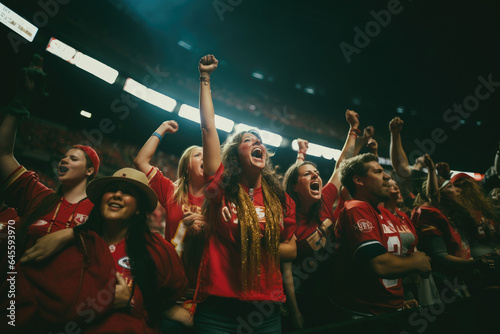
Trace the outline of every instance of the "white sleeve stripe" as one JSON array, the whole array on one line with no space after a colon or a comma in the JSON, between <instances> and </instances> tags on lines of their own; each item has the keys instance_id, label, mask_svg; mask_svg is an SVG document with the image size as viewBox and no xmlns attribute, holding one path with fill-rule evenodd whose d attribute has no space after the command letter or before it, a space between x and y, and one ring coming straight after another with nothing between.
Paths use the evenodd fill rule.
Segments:
<instances>
[{"instance_id":1,"label":"white sleeve stripe","mask_svg":"<svg viewBox=\"0 0 500 334\"><path fill-rule=\"evenodd\" d=\"M359 245L357 249L355 250L353 254L353 259L356 255L357 251L361 249L361 248L369 245L378 244L382 245L379 241L375 240L371 240L373 241L368 241Z\"/></svg>"}]
</instances>

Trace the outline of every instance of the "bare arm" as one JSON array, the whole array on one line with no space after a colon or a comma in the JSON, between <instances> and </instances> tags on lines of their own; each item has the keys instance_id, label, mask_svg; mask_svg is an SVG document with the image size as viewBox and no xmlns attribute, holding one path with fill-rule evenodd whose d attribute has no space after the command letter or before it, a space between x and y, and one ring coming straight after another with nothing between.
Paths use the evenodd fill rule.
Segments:
<instances>
[{"instance_id":1,"label":"bare arm","mask_svg":"<svg viewBox=\"0 0 500 334\"><path fill-rule=\"evenodd\" d=\"M189 327L193 327L193 315L187 310L179 306L175 305L163 312L163 316L168 319L182 323L184 326Z\"/></svg>"},{"instance_id":2,"label":"bare arm","mask_svg":"<svg viewBox=\"0 0 500 334\"><path fill-rule=\"evenodd\" d=\"M297 141L299 149L297 156L296 163L297 164L299 164L305 161L306 157L306 153L308 149L309 145L308 146L308 141L300 138L298 138Z\"/></svg>"},{"instance_id":3,"label":"bare arm","mask_svg":"<svg viewBox=\"0 0 500 334\"><path fill-rule=\"evenodd\" d=\"M338 173L338 168L343 161L352 157L355 155L356 138L358 137L359 129L359 115L355 111L347 109L346 114L346 120L350 126L349 131L347 136L339 158L336 162L333 172L328 182L334 184L337 189L340 189L341 184Z\"/></svg>"},{"instance_id":4,"label":"bare arm","mask_svg":"<svg viewBox=\"0 0 500 334\"><path fill-rule=\"evenodd\" d=\"M402 277L413 272L421 274L428 274L431 270L430 259L424 252L415 252L405 257L396 256L390 253L386 253L378 256L370 260L370 266L377 277L390 279Z\"/></svg>"},{"instance_id":5,"label":"bare arm","mask_svg":"<svg viewBox=\"0 0 500 334\"><path fill-rule=\"evenodd\" d=\"M439 192L438 181L436 173L436 169L433 161L428 154L424 154L424 162L428 169L427 187L426 192L427 190L427 196L430 200L431 204L434 203L438 203L439 205L440 200L440 196Z\"/></svg>"},{"instance_id":6,"label":"bare arm","mask_svg":"<svg viewBox=\"0 0 500 334\"><path fill-rule=\"evenodd\" d=\"M358 155L362 148L367 145L368 141L372 138L375 133L375 130L373 126L368 126L363 129L363 135L360 137L356 139L353 155L354 156Z\"/></svg>"},{"instance_id":7,"label":"bare arm","mask_svg":"<svg viewBox=\"0 0 500 334\"><path fill-rule=\"evenodd\" d=\"M134 164L136 168L146 174L150 171L151 167L150 162L161 140L155 135L151 135L139 152L134 160ZM163 122L156 130L155 133L159 134L163 138L167 133L172 134L178 131L178 123L172 120Z\"/></svg>"},{"instance_id":8,"label":"bare arm","mask_svg":"<svg viewBox=\"0 0 500 334\"><path fill-rule=\"evenodd\" d=\"M218 60L212 55L206 55L199 61L200 83L200 113L203 147L203 151L204 173L211 175L215 174L221 162L220 142L215 123L214 109L212 99L210 87L210 74L218 67Z\"/></svg>"},{"instance_id":9,"label":"bare arm","mask_svg":"<svg viewBox=\"0 0 500 334\"><path fill-rule=\"evenodd\" d=\"M283 242L282 241L279 245L280 259L283 261L291 261L295 259L297 255L297 249L296 245L295 236L292 236L292 238Z\"/></svg>"},{"instance_id":10,"label":"bare arm","mask_svg":"<svg viewBox=\"0 0 500 334\"><path fill-rule=\"evenodd\" d=\"M55 232L44 236L36 241L35 245L29 249L25 251L25 252L20 260L22 264L23 263L31 261L35 261L35 262L43 260L52 256L59 252L75 238L73 228L70 228L61 230Z\"/></svg>"},{"instance_id":11,"label":"bare arm","mask_svg":"<svg viewBox=\"0 0 500 334\"><path fill-rule=\"evenodd\" d=\"M296 329L302 329L304 324L303 318L300 312L297 301L294 287L292 267L292 262L283 262L281 266L282 274L283 279L284 291L286 295L286 302L290 311L293 324Z\"/></svg>"},{"instance_id":12,"label":"bare arm","mask_svg":"<svg viewBox=\"0 0 500 334\"><path fill-rule=\"evenodd\" d=\"M14 116L10 114L5 114L1 122L0 127L0 183L4 181L19 165L13 154L15 140L18 127L20 123L20 120Z\"/></svg>"},{"instance_id":13,"label":"bare arm","mask_svg":"<svg viewBox=\"0 0 500 334\"><path fill-rule=\"evenodd\" d=\"M411 170L408 159L403 148L401 138L401 133L404 122L398 117L396 117L390 121L389 125L389 129L391 133L390 152L390 157L392 165L397 174L402 177L406 179L410 178L411 174Z\"/></svg>"}]
</instances>

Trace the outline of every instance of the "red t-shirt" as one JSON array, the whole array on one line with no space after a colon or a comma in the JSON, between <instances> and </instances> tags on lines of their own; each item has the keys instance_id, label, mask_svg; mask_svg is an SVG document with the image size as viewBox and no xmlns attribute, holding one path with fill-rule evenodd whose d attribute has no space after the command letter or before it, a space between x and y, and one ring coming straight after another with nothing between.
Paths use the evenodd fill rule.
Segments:
<instances>
[{"instance_id":1,"label":"red t-shirt","mask_svg":"<svg viewBox=\"0 0 500 334\"><path fill-rule=\"evenodd\" d=\"M187 229L182 223L185 213L190 212L201 214L201 208L204 200L204 196L196 197L189 194L188 195L189 206L184 205L180 206L174 199L175 186L173 182L162 174L158 168L152 167L148 174L149 185L155 192L158 198L159 203L163 206L166 212L166 216L165 239L173 244L178 254L181 255L184 248L184 239L186 235Z\"/></svg>"},{"instance_id":2,"label":"red t-shirt","mask_svg":"<svg viewBox=\"0 0 500 334\"><path fill-rule=\"evenodd\" d=\"M278 268L276 275L271 275L265 265L261 265L261 272L259 288L255 291L249 291L245 294L242 287L241 266L241 241L240 226L238 220L236 206L226 200L222 186L223 182L222 176L225 167L221 164L213 177L205 175L208 184L206 190L207 198L211 204L221 208L221 221L209 223L215 225L215 232L211 236L205 249L199 276L199 282L196 296L197 302L201 302L209 295L232 298L247 301L254 301L263 300L279 302L285 302L281 274ZM295 202L287 195L287 210L283 215L283 220L281 224L281 234L280 241L290 240L295 233ZM261 233L263 236L265 229L265 209L262 188L254 189L253 201L260 223ZM245 187L246 192L250 191Z\"/></svg>"},{"instance_id":3,"label":"red t-shirt","mask_svg":"<svg viewBox=\"0 0 500 334\"><path fill-rule=\"evenodd\" d=\"M387 252L400 256L402 255L401 240L396 226L384 210L377 210L366 202L357 200L350 200L345 202L345 206L340 213L335 229L337 241L340 245L338 249L334 287L334 293L338 304L351 310L375 315L395 311L403 306L404 294L402 283L402 278L390 279L377 278L373 275L367 275L364 264L374 258Z\"/></svg>"},{"instance_id":4,"label":"red t-shirt","mask_svg":"<svg viewBox=\"0 0 500 334\"><path fill-rule=\"evenodd\" d=\"M309 223L306 216L300 213L295 233L297 240L297 245L298 259L320 249L325 246L327 240L334 228L335 218L333 210L333 205L338 197L338 192L336 187L331 183L326 184L322 189L320 220L319 222L311 222Z\"/></svg>"},{"instance_id":5,"label":"red t-shirt","mask_svg":"<svg viewBox=\"0 0 500 334\"><path fill-rule=\"evenodd\" d=\"M16 209L20 217L24 217L38 207L43 199L55 192L41 183L37 174L27 170L20 165L4 182L0 188L8 195L4 200L7 205ZM87 198L77 203L69 203L66 199L62 198L51 211L38 219L31 225L28 232L33 241L47 234L50 227L50 233L67 228L72 228L85 222L88 218L88 216L93 207L93 203Z\"/></svg>"},{"instance_id":6,"label":"red t-shirt","mask_svg":"<svg viewBox=\"0 0 500 334\"><path fill-rule=\"evenodd\" d=\"M470 248L466 239L462 238L455 224L448 220L439 209L429 206L419 206L413 210L411 220L419 232L420 239L425 239L426 237L437 236L442 237L447 249L448 254L467 259L471 258Z\"/></svg>"}]
</instances>

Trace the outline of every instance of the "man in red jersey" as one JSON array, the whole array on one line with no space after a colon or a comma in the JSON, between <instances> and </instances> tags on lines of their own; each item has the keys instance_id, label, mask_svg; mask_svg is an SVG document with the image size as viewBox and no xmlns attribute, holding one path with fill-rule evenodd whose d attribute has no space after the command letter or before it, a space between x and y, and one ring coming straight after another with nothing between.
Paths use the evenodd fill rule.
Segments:
<instances>
[{"instance_id":1,"label":"man in red jersey","mask_svg":"<svg viewBox=\"0 0 500 334\"><path fill-rule=\"evenodd\" d=\"M334 293L336 303L342 308L348 310L351 315L367 316L380 314L398 310L404 307L402 277L413 272L424 274L431 272L430 259L423 252L416 252L402 258L401 239L399 233L386 213L378 208L378 204L389 197L389 177L378 162L378 158L370 152L344 161L341 166L341 182L348 190L353 199L346 202L344 207L340 213L335 229L336 237L339 244L338 252L337 269L335 274Z\"/></svg>"}]
</instances>

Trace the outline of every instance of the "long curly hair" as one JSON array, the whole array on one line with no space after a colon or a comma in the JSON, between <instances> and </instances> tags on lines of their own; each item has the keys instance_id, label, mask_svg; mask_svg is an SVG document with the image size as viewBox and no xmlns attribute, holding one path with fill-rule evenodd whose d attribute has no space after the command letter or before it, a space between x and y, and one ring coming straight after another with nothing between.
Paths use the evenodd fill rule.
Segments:
<instances>
[{"instance_id":1,"label":"long curly hair","mask_svg":"<svg viewBox=\"0 0 500 334\"><path fill-rule=\"evenodd\" d=\"M265 208L266 224L263 243L260 234L260 226L254 206L249 196L240 184L242 176L242 169L239 158L238 148L245 133L251 133L261 139L260 133L252 130L238 133L228 138L222 147L222 163L224 167L221 187L224 191L226 202L231 202L236 205L238 218L241 230L242 282L244 291L252 290L258 287L260 268L262 261L270 267L270 274L279 274L279 253L280 225L287 208L285 191L281 187L277 173L270 160L271 153L266 154L265 168L261 171L263 193ZM204 211L207 217L210 217L210 221L220 221L223 202L216 205L204 206ZM215 232L215 224L211 224L211 233ZM261 254L261 245L267 250Z\"/></svg>"},{"instance_id":2,"label":"long curly hair","mask_svg":"<svg viewBox=\"0 0 500 334\"><path fill-rule=\"evenodd\" d=\"M299 173L301 167L306 165L310 165L317 169L317 166L312 162L308 161L304 161L301 163L296 163L289 167L289 168L285 174L283 182L283 185L287 194L295 201L297 210L296 211L296 221L299 222L299 209L301 205L301 202L297 191L294 190L294 186L298 183ZM311 206L307 214L307 224L311 224L320 222L321 200L318 200Z\"/></svg>"}]
</instances>

